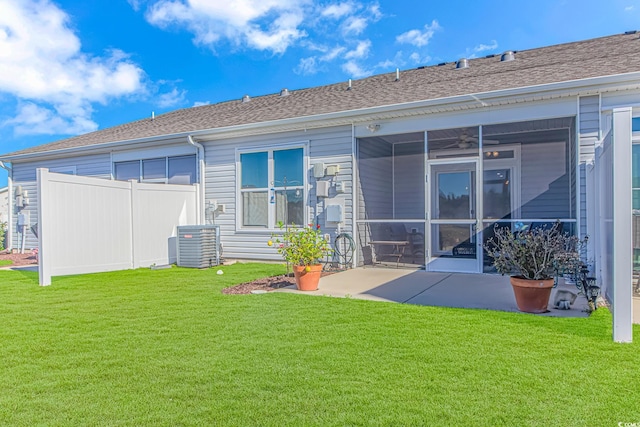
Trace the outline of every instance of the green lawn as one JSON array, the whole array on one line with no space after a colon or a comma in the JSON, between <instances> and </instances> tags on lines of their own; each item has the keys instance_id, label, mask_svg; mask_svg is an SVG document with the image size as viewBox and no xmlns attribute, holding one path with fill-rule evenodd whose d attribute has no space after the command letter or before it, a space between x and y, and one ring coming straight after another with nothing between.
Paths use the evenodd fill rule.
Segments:
<instances>
[{"instance_id":1,"label":"green lawn","mask_svg":"<svg viewBox=\"0 0 640 427\"><path fill-rule=\"evenodd\" d=\"M4 266L8 266L12 264L13 262L10 260L0 260L0 267Z\"/></svg>"},{"instance_id":2,"label":"green lawn","mask_svg":"<svg viewBox=\"0 0 640 427\"><path fill-rule=\"evenodd\" d=\"M570 426L618 426L618 422L640 423L640 329L634 329L634 344L622 345L611 342L611 315L603 308L587 319L563 319L513 313L427 307L279 293L260 295L223 295L219 290L232 284L284 271L282 266L255 264L224 267L224 276L214 270L143 270L54 278L52 287L37 287L37 273L0 271L0 424L16 426L127 425L180 425L283 426L325 425Z\"/></svg>"}]
</instances>

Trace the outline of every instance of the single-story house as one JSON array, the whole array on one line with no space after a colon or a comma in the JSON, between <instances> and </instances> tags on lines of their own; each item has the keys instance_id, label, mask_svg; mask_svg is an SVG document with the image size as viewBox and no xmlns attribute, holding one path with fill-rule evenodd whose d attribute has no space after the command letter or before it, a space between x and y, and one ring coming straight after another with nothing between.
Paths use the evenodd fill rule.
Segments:
<instances>
[{"instance_id":1,"label":"single-story house","mask_svg":"<svg viewBox=\"0 0 640 427\"><path fill-rule=\"evenodd\" d=\"M518 227L561 221L564 231L592 237L587 258L598 270L608 234L598 229L608 193L592 171L608 137L615 147L626 147L629 166L633 152L633 197L628 193L628 217L631 225L631 208L640 210L640 143L640 116L640 34L632 31L619 35L426 66L300 90L286 90L263 96L243 96L236 100L183 109L0 156L10 175L10 187L29 192L29 204L18 209L12 196L11 245L16 248L22 243L16 220L20 211L37 218L36 168L115 180L200 185L201 223L219 224L225 259L278 260L278 254L265 244L280 221L296 224L318 223L333 240L345 232L355 240L354 266L389 261L432 271L490 272L490 262L483 254L483 243L491 236L494 224ZM37 247L37 238L25 228L24 246ZM617 118L618 125L630 131L613 133ZM640 248L640 237L627 252Z\"/></svg>"}]
</instances>

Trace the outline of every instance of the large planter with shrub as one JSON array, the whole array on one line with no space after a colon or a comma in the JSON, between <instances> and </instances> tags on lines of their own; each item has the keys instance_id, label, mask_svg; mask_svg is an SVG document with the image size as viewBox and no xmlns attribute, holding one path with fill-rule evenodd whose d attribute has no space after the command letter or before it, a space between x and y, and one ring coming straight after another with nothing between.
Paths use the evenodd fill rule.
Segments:
<instances>
[{"instance_id":1,"label":"large planter with shrub","mask_svg":"<svg viewBox=\"0 0 640 427\"><path fill-rule=\"evenodd\" d=\"M581 264L580 249L587 242L562 231L562 225L558 220L555 224L533 228L524 227L514 230L509 227L494 226L494 235L485 246L486 253L493 259L493 263L498 273L511 275L511 282L517 306L520 311L531 313L543 313L547 311L551 291L554 285L554 277L566 271L574 271Z\"/></svg>"},{"instance_id":2,"label":"large planter with shrub","mask_svg":"<svg viewBox=\"0 0 640 427\"><path fill-rule=\"evenodd\" d=\"M281 254L287 264L291 264L298 289L304 291L317 291L323 267L322 260L332 252L329 243L323 236L319 225L315 226L311 223L304 227L300 227L293 225L286 227L280 222L279 227L284 232L272 235L272 240L269 240L268 245L271 246L275 245L279 254Z\"/></svg>"}]
</instances>

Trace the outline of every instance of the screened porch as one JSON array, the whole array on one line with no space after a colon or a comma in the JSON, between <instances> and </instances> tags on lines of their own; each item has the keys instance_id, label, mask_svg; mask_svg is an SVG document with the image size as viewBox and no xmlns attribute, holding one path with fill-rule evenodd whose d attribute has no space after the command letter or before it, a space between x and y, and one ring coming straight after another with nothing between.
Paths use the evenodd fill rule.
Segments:
<instances>
[{"instance_id":1,"label":"screened porch","mask_svg":"<svg viewBox=\"0 0 640 427\"><path fill-rule=\"evenodd\" d=\"M575 118L570 117L510 123L424 131L402 134L372 136L357 139L357 236L359 265L422 268L432 271L492 272L491 260L484 256L483 246L493 235L495 226L523 230L535 227L550 227L559 219L565 232L576 233L578 215L577 206Z\"/></svg>"}]
</instances>

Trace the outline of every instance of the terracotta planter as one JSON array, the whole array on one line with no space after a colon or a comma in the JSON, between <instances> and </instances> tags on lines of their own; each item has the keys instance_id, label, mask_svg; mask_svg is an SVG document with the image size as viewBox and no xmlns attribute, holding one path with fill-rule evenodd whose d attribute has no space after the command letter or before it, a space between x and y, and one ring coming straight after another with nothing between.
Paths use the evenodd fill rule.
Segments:
<instances>
[{"instance_id":1,"label":"terracotta planter","mask_svg":"<svg viewBox=\"0 0 640 427\"><path fill-rule=\"evenodd\" d=\"M554 279L533 280L525 279L513 276L510 279L514 292L517 305L520 311L531 313L543 313L548 311L549 298L554 284Z\"/></svg>"},{"instance_id":2,"label":"terracotta planter","mask_svg":"<svg viewBox=\"0 0 640 427\"><path fill-rule=\"evenodd\" d=\"M294 265L293 270L296 283L298 290L307 291L312 291L317 290L322 270L322 265L321 264L317 265L309 266L304 266ZM309 271L306 271L308 267Z\"/></svg>"}]
</instances>

